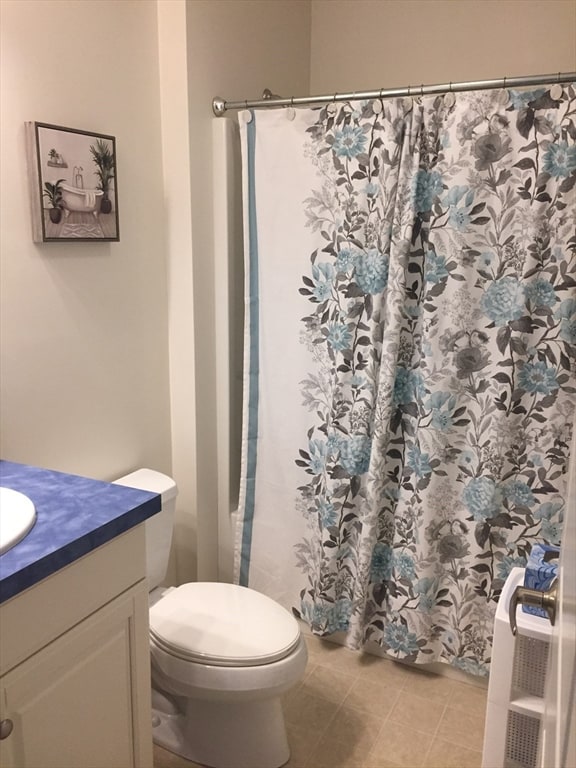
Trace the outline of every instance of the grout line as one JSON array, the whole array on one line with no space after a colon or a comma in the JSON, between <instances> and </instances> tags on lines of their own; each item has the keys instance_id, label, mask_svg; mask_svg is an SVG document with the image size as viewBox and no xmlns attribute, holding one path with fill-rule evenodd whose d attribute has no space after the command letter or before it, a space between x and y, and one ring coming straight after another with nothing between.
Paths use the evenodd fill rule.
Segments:
<instances>
[{"instance_id":1,"label":"grout line","mask_svg":"<svg viewBox=\"0 0 576 768\"><path fill-rule=\"evenodd\" d=\"M409 673L381 683L382 686L390 686L390 690L394 692L388 713L381 719L370 749L367 754L371 760L375 755L375 747L378 742L386 724L391 721L391 716L403 692L427 700L431 705L442 706L442 711L438 723L433 733L426 733L431 737L430 745L423 756L422 766L426 764L436 740L439 738L439 732L448 709L451 705L456 691L465 682L449 679L455 684L444 702L434 700L413 690L411 683L413 676ZM352 678L353 682L339 703L329 698L323 696L321 692L315 691L310 694L336 705L333 715L327 721L324 727L318 731L310 749L304 756L303 764L305 768L316 768L312 762L312 757L319 744L338 715L346 705L347 698L353 685L363 681L369 681L370 677L363 674L359 668L355 673L348 668L341 668L333 651L326 651L330 656L330 662L324 665L323 649L315 649L314 660L304 679L308 678L314 669L321 667ZM393 664L393 660L382 657L382 663ZM406 725L406 727L419 731L414 725ZM361 713L369 714L369 712L353 707ZM462 748L462 745L447 739L451 743ZM478 713L478 721L483 716ZM304 687L302 682L297 688ZM464 747L470 751L469 746ZM348 655L343 653L343 658Z\"/></svg>"},{"instance_id":2,"label":"grout line","mask_svg":"<svg viewBox=\"0 0 576 768\"><path fill-rule=\"evenodd\" d=\"M377 743L386 723L387 723L398 700L401 694L402 689L398 689L395 695L395 699L387 715L383 718L379 728L373 744L368 752L368 756L374 755L374 747Z\"/></svg>"},{"instance_id":3,"label":"grout line","mask_svg":"<svg viewBox=\"0 0 576 768\"><path fill-rule=\"evenodd\" d=\"M448 706L448 701L444 706L443 710L431 740L430 745L425 755L422 765L425 766L433 747L438 735L442 721L446 713Z\"/></svg>"},{"instance_id":4,"label":"grout line","mask_svg":"<svg viewBox=\"0 0 576 768\"><path fill-rule=\"evenodd\" d=\"M327 722L324 728L319 731L318 738L310 752L308 756L304 761L304 768L316 768L309 764L315 751L323 737L326 734L329 727L336 717L342 706L340 703L331 718Z\"/></svg>"}]
</instances>

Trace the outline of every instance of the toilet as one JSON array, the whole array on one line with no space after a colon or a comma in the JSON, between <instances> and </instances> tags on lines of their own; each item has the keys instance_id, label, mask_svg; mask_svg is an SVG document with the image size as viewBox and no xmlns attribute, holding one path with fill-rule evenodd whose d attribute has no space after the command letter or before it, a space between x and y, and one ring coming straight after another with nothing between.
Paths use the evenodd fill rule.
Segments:
<instances>
[{"instance_id":1,"label":"toilet","mask_svg":"<svg viewBox=\"0 0 576 768\"><path fill-rule=\"evenodd\" d=\"M115 481L119 484L159 493L162 497L162 511L145 522L147 567L149 586L153 740L159 745L189 760L214 768L277 768L287 762L290 755L280 698L302 678L307 662L307 649L296 619L274 600L252 589L228 583L201 582L166 588L159 586L165 578L170 550L177 491L176 484L170 477L149 469L140 469Z\"/></svg>"}]
</instances>

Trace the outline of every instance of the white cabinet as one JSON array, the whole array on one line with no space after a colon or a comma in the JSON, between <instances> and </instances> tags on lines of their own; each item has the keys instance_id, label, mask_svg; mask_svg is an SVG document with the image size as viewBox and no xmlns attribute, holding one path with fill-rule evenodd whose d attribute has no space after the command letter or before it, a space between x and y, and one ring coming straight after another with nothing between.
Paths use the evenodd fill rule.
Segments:
<instances>
[{"instance_id":1,"label":"white cabinet","mask_svg":"<svg viewBox=\"0 0 576 768\"><path fill-rule=\"evenodd\" d=\"M0 752L0 765L4 768L152 768L152 754L148 625L148 595L145 577L143 526L138 526L0 606L0 720L4 721Z\"/></svg>"},{"instance_id":2,"label":"white cabinet","mask_svg":"<svg viewBox=\"0 0 576 768\"><path fill-rule=\"evenodd\" d=\"M509 605L515 588L524 584L525 568L513 568L510 573L503 588L497 608L494 626L494 638L488 696L482 765L486 768L535 768L539 763L539 751L541 732L541 722L544 712L546 681L550 640L552 627L548 619L523 612L519 604L516 616L517 624L517 635L512 634L509 619Z\"/></svg>"}]
</instances>

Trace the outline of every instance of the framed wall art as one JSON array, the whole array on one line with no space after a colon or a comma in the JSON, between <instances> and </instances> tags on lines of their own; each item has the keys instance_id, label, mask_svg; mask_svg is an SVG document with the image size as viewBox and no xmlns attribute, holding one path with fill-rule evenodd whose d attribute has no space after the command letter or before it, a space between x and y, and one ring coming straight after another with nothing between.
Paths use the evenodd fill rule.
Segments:
<instances>
[{"instance_id":1,"label":"framed wall art","mask_svg":"<svg viewBox=\"0 0 576 768\"><path fill-rule=\"evenodd\" d=\"M28 122L26 127L28 163L30 180L33 240L38 243L72 241L119 241L118 191L115 137L111 136L37 122Z\"/></svg>"}]
</instances>

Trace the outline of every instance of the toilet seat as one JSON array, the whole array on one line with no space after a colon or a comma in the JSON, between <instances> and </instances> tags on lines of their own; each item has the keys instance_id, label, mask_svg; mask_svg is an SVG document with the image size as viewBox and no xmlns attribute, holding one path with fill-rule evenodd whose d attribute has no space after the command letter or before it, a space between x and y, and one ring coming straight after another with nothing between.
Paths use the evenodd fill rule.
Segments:
<instances>
[{"instance_id":1,"label":"toilet seat","mask_svg":"<svg viewBox=\"0 0 576 768\"><path fill-rule=\"evenodd\" d=\"M184 661L227 667L245 667L270 664L286 657L296 648L301 637L298 623L290 613L270 598L249 588L225 583L202 582L185 584L168 592L162 599L150 608L150 633L154 643L165 652Z\"/></svg>"}]
</instances>

